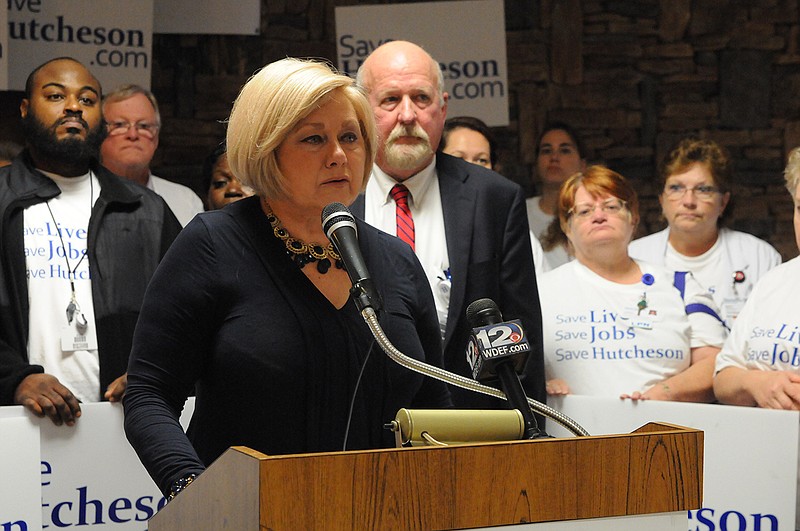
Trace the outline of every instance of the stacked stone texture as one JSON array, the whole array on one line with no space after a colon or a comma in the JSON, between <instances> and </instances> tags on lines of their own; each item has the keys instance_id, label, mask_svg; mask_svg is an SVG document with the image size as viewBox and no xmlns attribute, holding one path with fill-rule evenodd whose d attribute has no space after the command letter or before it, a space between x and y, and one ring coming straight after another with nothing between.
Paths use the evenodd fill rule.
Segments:
<instances>
[{"instance_id":1,"label":"stacked stone texture","mask_svg":"<svg viewBox=\"0 0 800 531\"><path fill-rule=\"evenodd\" d=\"M732 153L735 170L733 226L769 240L787 258L798 255L792 228L792 199L783 186L782 173L787 152L800 144L800 0L628 0L606 1L554 0L505 0L511 124L497 129L503 174L535 193L530 177L535 160L535 139L546 120L566 120L582 131L590 151L590 160L610 166L635 182L642 199L641 235L664 227L657 199L656 173L659 160L678 139L691 134L716 139ZM286 56L320 57L335 61L334 6L397 2L328 0L262 1L261 36L191 36L157 35L154 41L153 88L162 105L164 126L157 164L161 174L197 188L202 159L224 135L224 121L240 87L259 66Z\"/></svg>"}]
</instances>

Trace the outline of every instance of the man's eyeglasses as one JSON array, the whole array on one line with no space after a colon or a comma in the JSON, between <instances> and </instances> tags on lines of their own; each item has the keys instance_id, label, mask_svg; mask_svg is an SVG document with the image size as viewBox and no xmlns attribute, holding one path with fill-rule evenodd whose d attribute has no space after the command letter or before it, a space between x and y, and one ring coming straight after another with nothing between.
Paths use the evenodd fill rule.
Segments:
<instances>
[{"instance_id":1,"label":"man's eyeglasses","mask_svg":"<svg viewBox=\"0 0 800 531\"><path fill-rule=\"evenodd\" d=\"M155 137L159 129L160 125L142 122L132 123L124 121L115 121L107 123L108 132L110 136L117 136L126 134L131 127L135 127L137 134L150 139Z\"/></svg>"},{"instance_id":2,"label":"man's eyeglasses","mask_svg":"<svg viewBox=\"0 0 800 531\"><path fill-rule=\"evenodd\" d=\"M619 215L626 207L627 203L623 200L616 198L612 198L601 203L591 204L582 204L573 206L569 211L569 214L580 220L585 220L592 216L595 211L598 207L605 213L611 215Z\"/></svg>"},{"instance_id":3,"label":"man's eyeglasses","mask_svg":"<svg viewBox=\"0 0 800 531\"><path fill-rule=\"evenodd\" d=\"M670 184L665 187L664 193L667 198L671 200L680 200L689 191L693 192L698 199L706 201L712 200L719 191L717 187L710 185L700 185L693 187L687 187L681 184Z\"/></svg>"}]
</instances>

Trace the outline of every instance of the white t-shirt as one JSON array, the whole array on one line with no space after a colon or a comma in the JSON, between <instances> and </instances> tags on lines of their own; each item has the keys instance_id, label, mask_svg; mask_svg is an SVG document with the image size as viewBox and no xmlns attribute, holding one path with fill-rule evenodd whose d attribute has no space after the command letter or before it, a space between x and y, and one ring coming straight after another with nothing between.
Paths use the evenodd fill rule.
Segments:
<instances>
[{"instance_id":1,"label":"white t-shirt","mask_svg":"<svg viewBox=\"0 0 800 531\"><path fill-rule=\"evenodd\" d=\"M722 317L730 328L759 279L767 272L781 263L781 256L770 244L749 234L721 227L716 243L705 254L695 257L687 257L676 252L668 242L669 229L634 241L629 245L629 252L632 257L661 265L672 271L691 271L697 280L713 297Z\"/></svg>"},{"instance_id":2,"label":"white t-shirt","mask_svg":"<svg viewBox=\"0 0 800 531\"><path fill-rule=\"evenodd\" d=\"M150 178L148 182L148 187L163 198L182 226L186 226L196 214L204 211L202 200L199 197L194 191L183 185L155 176L151 174Z\"/></svg>"},{"instance_id":3,"label":"white t-shirt","mask_svg":"<svg viewBox=\"0 0 800 531\"><path fill-rule=\"evenodd\" d=\"M725 340L726 331L718 320L704 313L693 313L687 317L685 306L689 303L701 303L713 307L713 300L687 275L685 300L673 285L673 274L660 267L636 261L643 273L642 281L629 285L612 282L601 277L577 261L572 261L544 275L539 283L539 293L542 310L543 337L546 379L560 378L566 381L573 394L613 396L636 391L645 391L655 384L688 368L691 363L691 348L709 345L720 347Z\"/></svg>"},{"instance_id":4,"label":"white t-shirt","mask_svg":"<svg viewBox=\"0 0 800 531\"><path fill-rule=\"evenodd\" d=\"M99 363L88 257L84 256L87 250L88 228L91 209L100 192L100 183L93 174L72 178L68 178L47 174L61 188L62 194L46 202L30 206L24 212L24 246L29 299L29 320L28 353L30 363L42 365L46 373L54 375L82 402L96 402L100 400ZM70 337L83 336L87 338L83 349L72 350L76 343L64 344L62 338L68 329ZM67 320L67 308L72 300L71 279L74 284L77 307L70 324ZM87 323L85 333L78 330L77 323L85 318Z\"/></svg>"},{"instance_id":5,"label":"white t-shirt","mask_svg":"<svg viewBox=\"0 0 800 531\"><path fill-rule=\"evenodd\" d=\"M540 209L540 202L541 196L526 198L526 208L530 230L532 231L537 238L541 238L546 231L554 216L546 213Z\"/></svg>"},{"instance_id":6,"label":"white t-shirt","mask_svg":"<svg viewBox=\"0 0 800 531\"><path fill-rule=\"evenodd\" d=\"M415 252L422 265L428 279L434 297L442 338L445 337L450 298L451 280L450 268L438 177L436 173L435 156L433 161L421 171L403 182L409 191L408 201L415 227ZM390 194L392 187L397 183L375 164L365 192L365 222L389 234L396 236L396 204Z\"/></svg>"},{"instance_id":7,"label":"white t-shirt","mask_svg":"<svg viewBox=\"0 0 800 531\"><path fill-rule=\"evenodd\" d=\"M746 369L773 370L787 370L800 374L800 257L779 266L768 273L759 281L735 322L730 334L716 360L716 372L730 366Z\"/></svg>"},{"instance_id":8,"label":"white t-shirt","mask_svg":"<svg viewBox=\"0 0 800 531\"><path fill-rule=\"evenodd\" d=\"M542 211L539 204L540 196L526 199L526 209L530 231L533 236L540 241L546 232L547 228L555 217ZM549 251L544 251L544 262L547 264L542 268L545 270L551 270L572 260L567 251L563 246L557 246Z\"/></svg>"},{"instance_id":9,"label":"white t-shirt","mask_svg":"<svg viewBox=\"0 0 800 531\"><path fill-rule=\"evenodd\" d=\"M538 278L544 273L552 269L547 261L546 261L542 247L539 241L535 236L532 231L529 231L535 272Z\"/></svg>"},{"instance_id":10,"label":"white t-shirt","mask_svg":"<svg viewBox=\"0 0 800 531\"><path fill-rule=\"evenodd\" d=\"M788 371L800 374L800 256L778 266L764 275L753 290L735 322L728 338L716 359L715 373L732 366L746 370ZM800 530L800 498L798 498L798 506L796 528ZM800 468L797 475L800 483Z\"/></svg>"}]
</instances>

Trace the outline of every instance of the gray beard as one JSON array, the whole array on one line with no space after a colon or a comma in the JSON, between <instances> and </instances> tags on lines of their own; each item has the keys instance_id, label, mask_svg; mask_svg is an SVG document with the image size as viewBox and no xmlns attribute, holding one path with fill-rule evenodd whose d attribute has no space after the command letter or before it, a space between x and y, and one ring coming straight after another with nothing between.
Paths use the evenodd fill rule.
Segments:
<instances>
[{"instance_id":1,"label":"gray beard","mask_svg":"<svg viewBox=\"0 0 800 531\"><path fill-rule=\"evenodd\" d=\"M385 161L389 167L405 171L416 169L433 155L433 151L427 142L414 145L407 145L389 144L384 147L384 157Z\"/></svg>"}]
</instances>

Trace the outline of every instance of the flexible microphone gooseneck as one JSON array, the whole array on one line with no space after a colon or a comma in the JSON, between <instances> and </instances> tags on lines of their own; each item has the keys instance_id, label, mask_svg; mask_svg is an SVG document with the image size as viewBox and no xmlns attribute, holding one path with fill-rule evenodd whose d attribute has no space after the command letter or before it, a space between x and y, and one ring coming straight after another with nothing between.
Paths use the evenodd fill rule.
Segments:
<instances>
[{"instance_id":1,"label":"flexible microphone gooseneck","mask_svg":"<svg viewBox=\"0 0 800 531\"><path fill-rule=\"evenodd\" d=\"M376 307L382 307L382 302L366 269L358 245L354 219L348 208L340 203L332 203L323 208L322 217L323 229L340 255L353 285L350 291L361 314L376 341L391 359L405 368L454 386L506 400L508 399L503 391L425 363L405 355L394 346L385 334L379 322ZM573 420L560 412L538 401L525 397L528 404L533 410L555 421L577 436L589 436L588 432ZM337 232L338 227L347 229Z\"/></svg>"}]
</instances>

